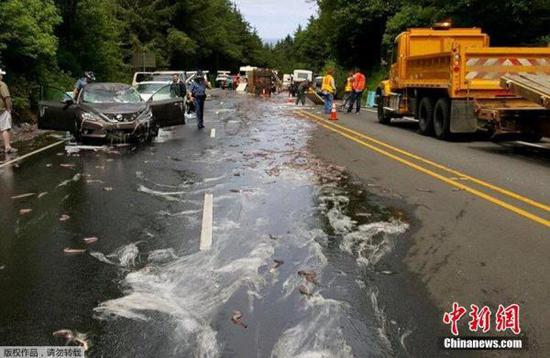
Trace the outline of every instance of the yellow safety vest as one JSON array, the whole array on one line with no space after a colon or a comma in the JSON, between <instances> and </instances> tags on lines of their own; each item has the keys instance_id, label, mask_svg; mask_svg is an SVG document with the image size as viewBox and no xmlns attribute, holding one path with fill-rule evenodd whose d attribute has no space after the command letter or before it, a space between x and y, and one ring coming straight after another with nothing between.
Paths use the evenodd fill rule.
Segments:
<instances>
[{"instance_id":1,"label":"yellow safety vest","mask_svg":"<svg viewBox=\"0 0 550 358\"><path fill-rule=\"evenodd\" d=\"M351 92L353 88L352 87L352 77L348 77L345 88L345 90L343 91L347 92Z\"/></svg>"},{"instance_id":2,"label":"yellow safety vest","mask_svg":"<svg viewBox=\"0 0 550 358\"><path fill-rule=\"evenodd\" d=\"M326 92L332 93L334 92L334 88L332 86L333 78L331 75L327 74L327 75L323 77L323 79L321 91Z\"/></svg>"}]
</instances>

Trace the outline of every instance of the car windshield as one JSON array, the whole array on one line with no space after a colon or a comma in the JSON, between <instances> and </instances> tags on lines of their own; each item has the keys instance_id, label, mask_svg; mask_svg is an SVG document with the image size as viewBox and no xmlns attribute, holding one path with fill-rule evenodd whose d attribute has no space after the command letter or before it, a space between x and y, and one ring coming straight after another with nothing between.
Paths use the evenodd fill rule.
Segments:
<instances>
[{"instance_id":1,"label":"car windshield","mask_svg":"<svg viewBox=\"0 0 550 358\"><path fill-rule=\"evenodd\" d=\"M137 91L141 94L151 94L155 92L163 86L166 85L163 83L142 83L137 86Z\"/></svg>"},{"instance_id":2,"label":"car windshield","mask_svg":"<svg viewBox=\"0 0 550 358\"><path fill-rule=\"evenodd\" d=\"M113 87L105 86L98 87L92 86L88 86L84 89L82 101L88 103L140 103L142 100L139 94L135 89L130 87L112 86Z\"/></svg>"}]
</instances>

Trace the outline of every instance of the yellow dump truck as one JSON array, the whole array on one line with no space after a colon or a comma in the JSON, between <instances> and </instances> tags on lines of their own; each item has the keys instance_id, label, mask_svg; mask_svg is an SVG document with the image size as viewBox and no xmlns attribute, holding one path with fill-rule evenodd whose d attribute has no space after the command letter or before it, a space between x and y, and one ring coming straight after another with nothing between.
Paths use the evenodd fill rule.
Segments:
<instances>
[{"instance_id":1,"label":"yellow dump truck","mask_svg":"<svg viewBox=\"0 0 550 358\"><path fill-rule=\"evenodd\" d=\"M537 141L543 136L550 136L550 109L521 97L508 88L501 86L501 77L513 74L550 75L550 48L516 47L489 47L489 36L477 28L451 28L446 23L432 28L412 28L396 37L389 79L382 81L376 90L379 122L389 124L392 118L411 116L419 120L419 132L426 135L433 135L441 139L448 139L455 133L472 133L480 130L487 131L496 136L509 134L518 135L527 140Z\"/></svg>"}]
</instances>

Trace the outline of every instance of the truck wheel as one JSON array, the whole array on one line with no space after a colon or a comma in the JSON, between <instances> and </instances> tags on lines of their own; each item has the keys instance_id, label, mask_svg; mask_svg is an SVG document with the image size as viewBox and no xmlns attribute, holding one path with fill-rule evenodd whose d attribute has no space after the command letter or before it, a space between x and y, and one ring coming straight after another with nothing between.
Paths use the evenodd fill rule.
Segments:
<instances>
[{"instance_id":1,"label":"truck wheel","mask_svg":"<svg viewBox=\"0 0 550 358\"><path fill-rule=\"evenodd\" d=\"M390 124L391 120L391 117L387 114L385 113L384 106L384 97L378 95L377 100L377 109L378 119L379 123L384 124Z\"/></svg>"},{"instance_id":2,"label":"truck wheel","mask_svg":"<svg viewBox=\"0 0 550 358\"><path fill-rule=\"evenodd\" d=\"M432 100L428 97L424 97L421 101L419 107L418 113L419 125L419 133L425 135L431 135L433 132L433 107Z\"/></svg>"},{"instance_id":3,"label":"truck wheel","mask_svg":"<svg viewBox=\"0 0 550 358\"><path fill-rule=\"evenodd\" d=\"M440 98L435 104L433 121L433 125L434 131L436 138L444 140L450 139L451 135L450 130L450 111L449 100L446 98Z\"/></svg>"}]
</instances>

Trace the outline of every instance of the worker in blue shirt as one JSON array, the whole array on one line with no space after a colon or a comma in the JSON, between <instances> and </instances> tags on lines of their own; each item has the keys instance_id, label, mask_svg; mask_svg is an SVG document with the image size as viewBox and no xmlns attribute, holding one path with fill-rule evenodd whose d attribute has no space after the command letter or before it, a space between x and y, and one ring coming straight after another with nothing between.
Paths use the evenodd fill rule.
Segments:
<instances>
[{"instance_id":1,"label":"worker in blue shirt","mask_svg":"<svg viewBox=\"0 0 550 358\"><path fill-rule=\"evenodd\" d=\"M76 82L75 87L73 91L73 97L75 101L76 101L81 90L89 83L95 81L95 76L93 72L91 71L86 71L83 77L82 77Z\"/></svg>"},{"instance_id":2,"label":"worker in blue shirt","mask_svg":"<svg viewBox=\"0 0 550 358\"><path fill-rule=\"evenodd\" d=\"M210 84L205 78L203 72L199 70L196 74L194 81L190 84L189 90L191 97L195 103L195 108L197 119L198 129L204 129L203 115L204 117L204 106L206 98L206 90L211 88Z\"/></svg>"}]
</instances>

